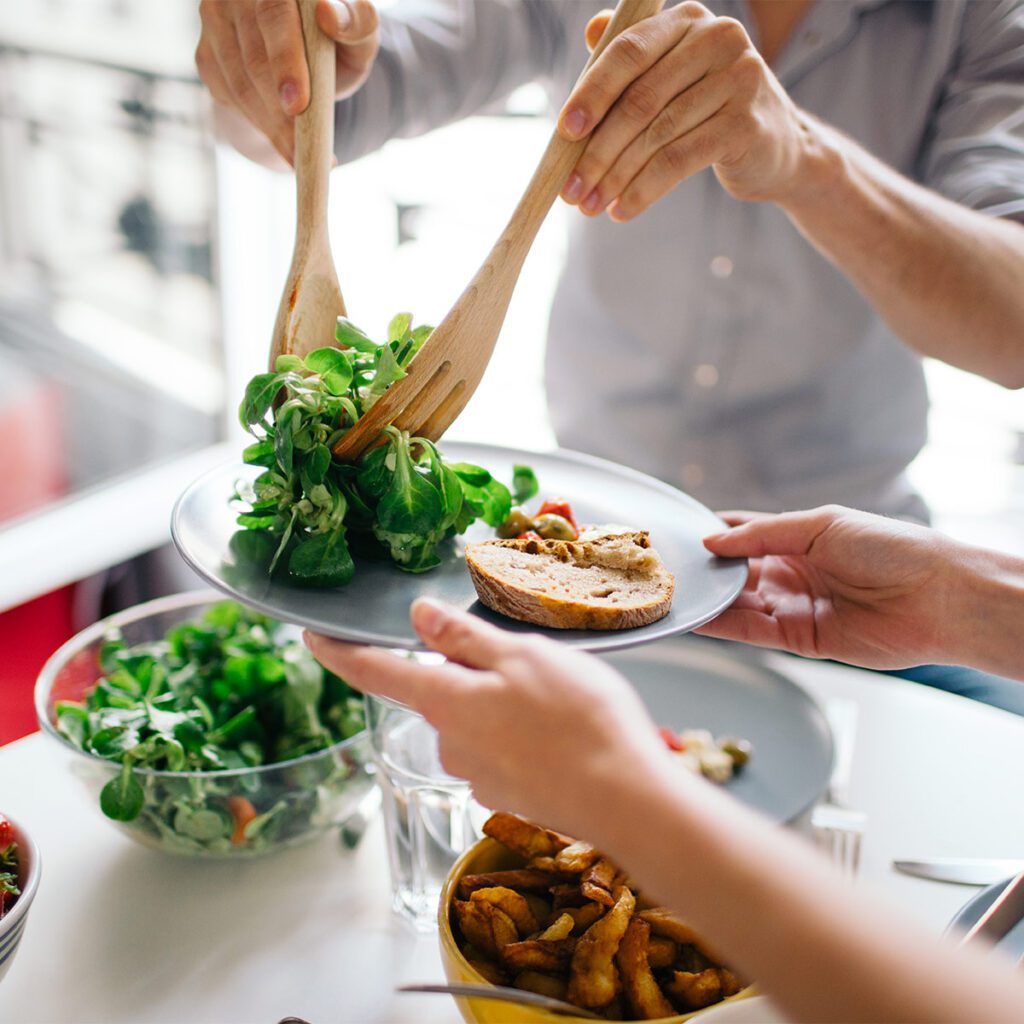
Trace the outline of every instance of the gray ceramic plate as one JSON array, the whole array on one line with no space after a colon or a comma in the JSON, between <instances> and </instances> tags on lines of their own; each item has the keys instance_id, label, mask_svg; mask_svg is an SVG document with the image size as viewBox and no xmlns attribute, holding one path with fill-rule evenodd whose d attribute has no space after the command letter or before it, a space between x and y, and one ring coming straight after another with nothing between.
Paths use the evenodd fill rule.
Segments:
<instances>
[{"instance_id":1,"label":"gray ceramic plate","mask_svg":"<svg viewBox=\"0 0 1024 1024\"><path fill-rule=\"evenodd\" d=\"M1008 879L992 885L978 892L962 906L950 923L950 930L965 932L975 925L1003 891L1012 879ZM996 946L1000 951L1017 958L1024 957L1024 921L1020 921Z\"/></svg>"},{"instance_id":2,"label":"gray ceramic plate","mask_svg":"<svg viewBox=\"0 0 1024 1024\"><path fill-rule=\"evenodd\" d=\"M604 657L633 682L657 723L674 729L707 728L716 736L730 734L749 740L754 748L750 763L724 786L739 799L779 822L796 822L818 801L828 785L833 755L832 735L823 713L803 689L784 676L763 666L755 653L737 646L697 637L683 637Z\"/></svg>"},{"instance_id":3,"label":"gray ceramic plate","mask_svg":"<svg viewBox=\"0 0 1024 1024\"><path fill-rule=\"evenodd\" d=\"M242 602L278 618L332 636L384 646L414 648L420 645L409 624L409 604L418 596L433 596L514 629L537 629L494 614L480 604L464 562L461 539L442 552L442 566L422 574L404 573L388 562L358 562L353 583L338 589L306 589L268 578L264 572L236 556L232 544L237 510L228 503L237 479L256 476L260 469L232 463L206 474L189 487L176 504L172 516L172 536L181 555L205 580ZM540 497L569 499L580 522L625 524L648 530L654 545L677 581L672 609L664 619L645 627L609 633L553 630L547 632L575 646L591 650L607 650L634 645L691 630L725 609L741 590L747 575L746 561L714 559L703 547L700 538L723 525L716 516L689 496L653 478L609 462L565 450L542 454L498 447L451 442L442 446L449 459L483 465L502 481L510 481L514 463L533 465L540 483ZM478 522L465 535L471 541L493 538L493 530Z\"/></svg>"}]
</instances>

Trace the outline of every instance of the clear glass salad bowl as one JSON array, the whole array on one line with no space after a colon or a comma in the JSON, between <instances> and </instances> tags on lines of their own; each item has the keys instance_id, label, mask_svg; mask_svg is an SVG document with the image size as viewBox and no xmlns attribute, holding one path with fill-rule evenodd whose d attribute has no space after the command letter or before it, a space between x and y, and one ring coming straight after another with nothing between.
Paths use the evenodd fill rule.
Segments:
<instances>
[{"instance_id":1,"label":"clear glass salad bowl","mask_svg":"<svg viewBox=\"0 0 1024 1024\"><path fill-rule=\"evenodd\" d=\"M145 845L173 854L195 857L230 858L258 856L306 841L353 816L374 785L369 736L365 730L330 747L291 759L247 768L209 771L163 771L137 767L133 770L145 796L140 814L131 821L110 821L126 834ZM35 704L40 727L72 756L72 772L83 781L99 814L101 788L121 772L120 764L78 748L56 728L55 704L61 701L81 701L102 675L98 654L109 632L118 629L128 645L161 641L171 628L202 615L207 608L224 600L210 590L174 595L141 604L94 624L65 643L44 665L35 688ZM246 815L259 817L244 829L232 818L233 809L246 807Z\"/></svg>"}]
</instances>

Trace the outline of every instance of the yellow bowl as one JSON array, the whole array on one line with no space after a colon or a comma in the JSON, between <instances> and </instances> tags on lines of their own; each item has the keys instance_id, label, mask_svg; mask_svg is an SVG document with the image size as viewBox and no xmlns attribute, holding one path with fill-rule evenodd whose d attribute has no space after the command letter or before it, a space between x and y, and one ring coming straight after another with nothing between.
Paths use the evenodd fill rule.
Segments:
<instances>
[{"instance_id":1,"label":"yellow bowl","mask_svg":"<svg viewBox=\"0 0 1024 1024\"><path fill-rule=\"evenodd\" d=\"M492 984L470 965L460 950L451 925L451 906L459 882L464 875L490 872L521 867L523 860L493 839L484 838L467 850L453 866L443 887L439 905L439 932L442 963L448 982L487 985ZM585 1018L557 1015L538 1009L504 1001L458 997L456 1003L466 1024L564 1024L575 1021L586 1022ZM755 986L750 986L740 992L702 1010L658 1019L657 1024L681 1024L708 1010L757 994Z\"/></svg>"}]
</instances>

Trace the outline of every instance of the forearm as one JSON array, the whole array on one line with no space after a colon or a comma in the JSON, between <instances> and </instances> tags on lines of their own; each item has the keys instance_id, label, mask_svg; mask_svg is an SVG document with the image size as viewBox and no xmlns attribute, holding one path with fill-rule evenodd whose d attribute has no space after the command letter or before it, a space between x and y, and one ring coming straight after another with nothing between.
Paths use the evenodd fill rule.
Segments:
<instances>
[{"instance_id":1,"label":"forearm","mask_svg":"<svg viewBox=\"0 0 1024 1024\"><path fill-rule=\"evenodd\" d=\"M614 784L602 833L591 838L624 864L646 893L676 910L743 974L755 980L796 1020L930 1021L1019 1020L1024 1006L1024 983L980 952L953 949L950 944L899 921L890 908L849 887L801 839L771 826L712 787L679 777L671 769L638 784L636 777Z\"/></svg>"},{"instance_id":2,"label":"forearm","mask_svg":"<svg viewBox=\"0 0 1024 1024\"><path fill-rule=\"evenodd\" d=\"M803 235L853 282L899 337L921 354L936 358L1016 389L1024 384L1024 225L971 211L903 177L834 129L808 117L808 153L799 185L779 203Z\"/></svg>"},{"instance_id":3,"label":"forearm","mask_svg":"<svg viewBox=\"0 0 1024 1024\"><path fill-rule=\"evenodd\" d=\"M964 547L960 557L952 567L952 597L950 614L944 632L944 648L940 653L940 661L963 665L1024 681L1024 631L1020 628L1024 617L1024 559L991 550Z\"/></svg>"}]
</instances>

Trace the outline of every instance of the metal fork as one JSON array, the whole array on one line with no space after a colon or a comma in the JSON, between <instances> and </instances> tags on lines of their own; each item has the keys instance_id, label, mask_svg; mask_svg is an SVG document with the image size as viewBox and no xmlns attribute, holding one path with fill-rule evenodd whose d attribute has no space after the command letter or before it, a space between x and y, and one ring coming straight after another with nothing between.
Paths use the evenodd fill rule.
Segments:
<instances>
[{"instance_id":1,"label":"metal fork","mask_svg":"<svg viewBox=\"0 0 1024 1024\"><path fill-rule=\"evenodd\" d=\"M858 708L856 702L846 699L836 698L827 701L824 710L832 731L835 748L834 762L825 800L812 810L811 824L816 845L830 856L835 863L851 876L856 875L859 869L862 838L866 824L866 814L850 808L848 791L857 724Z\"/></svg>"}]
</instances>

